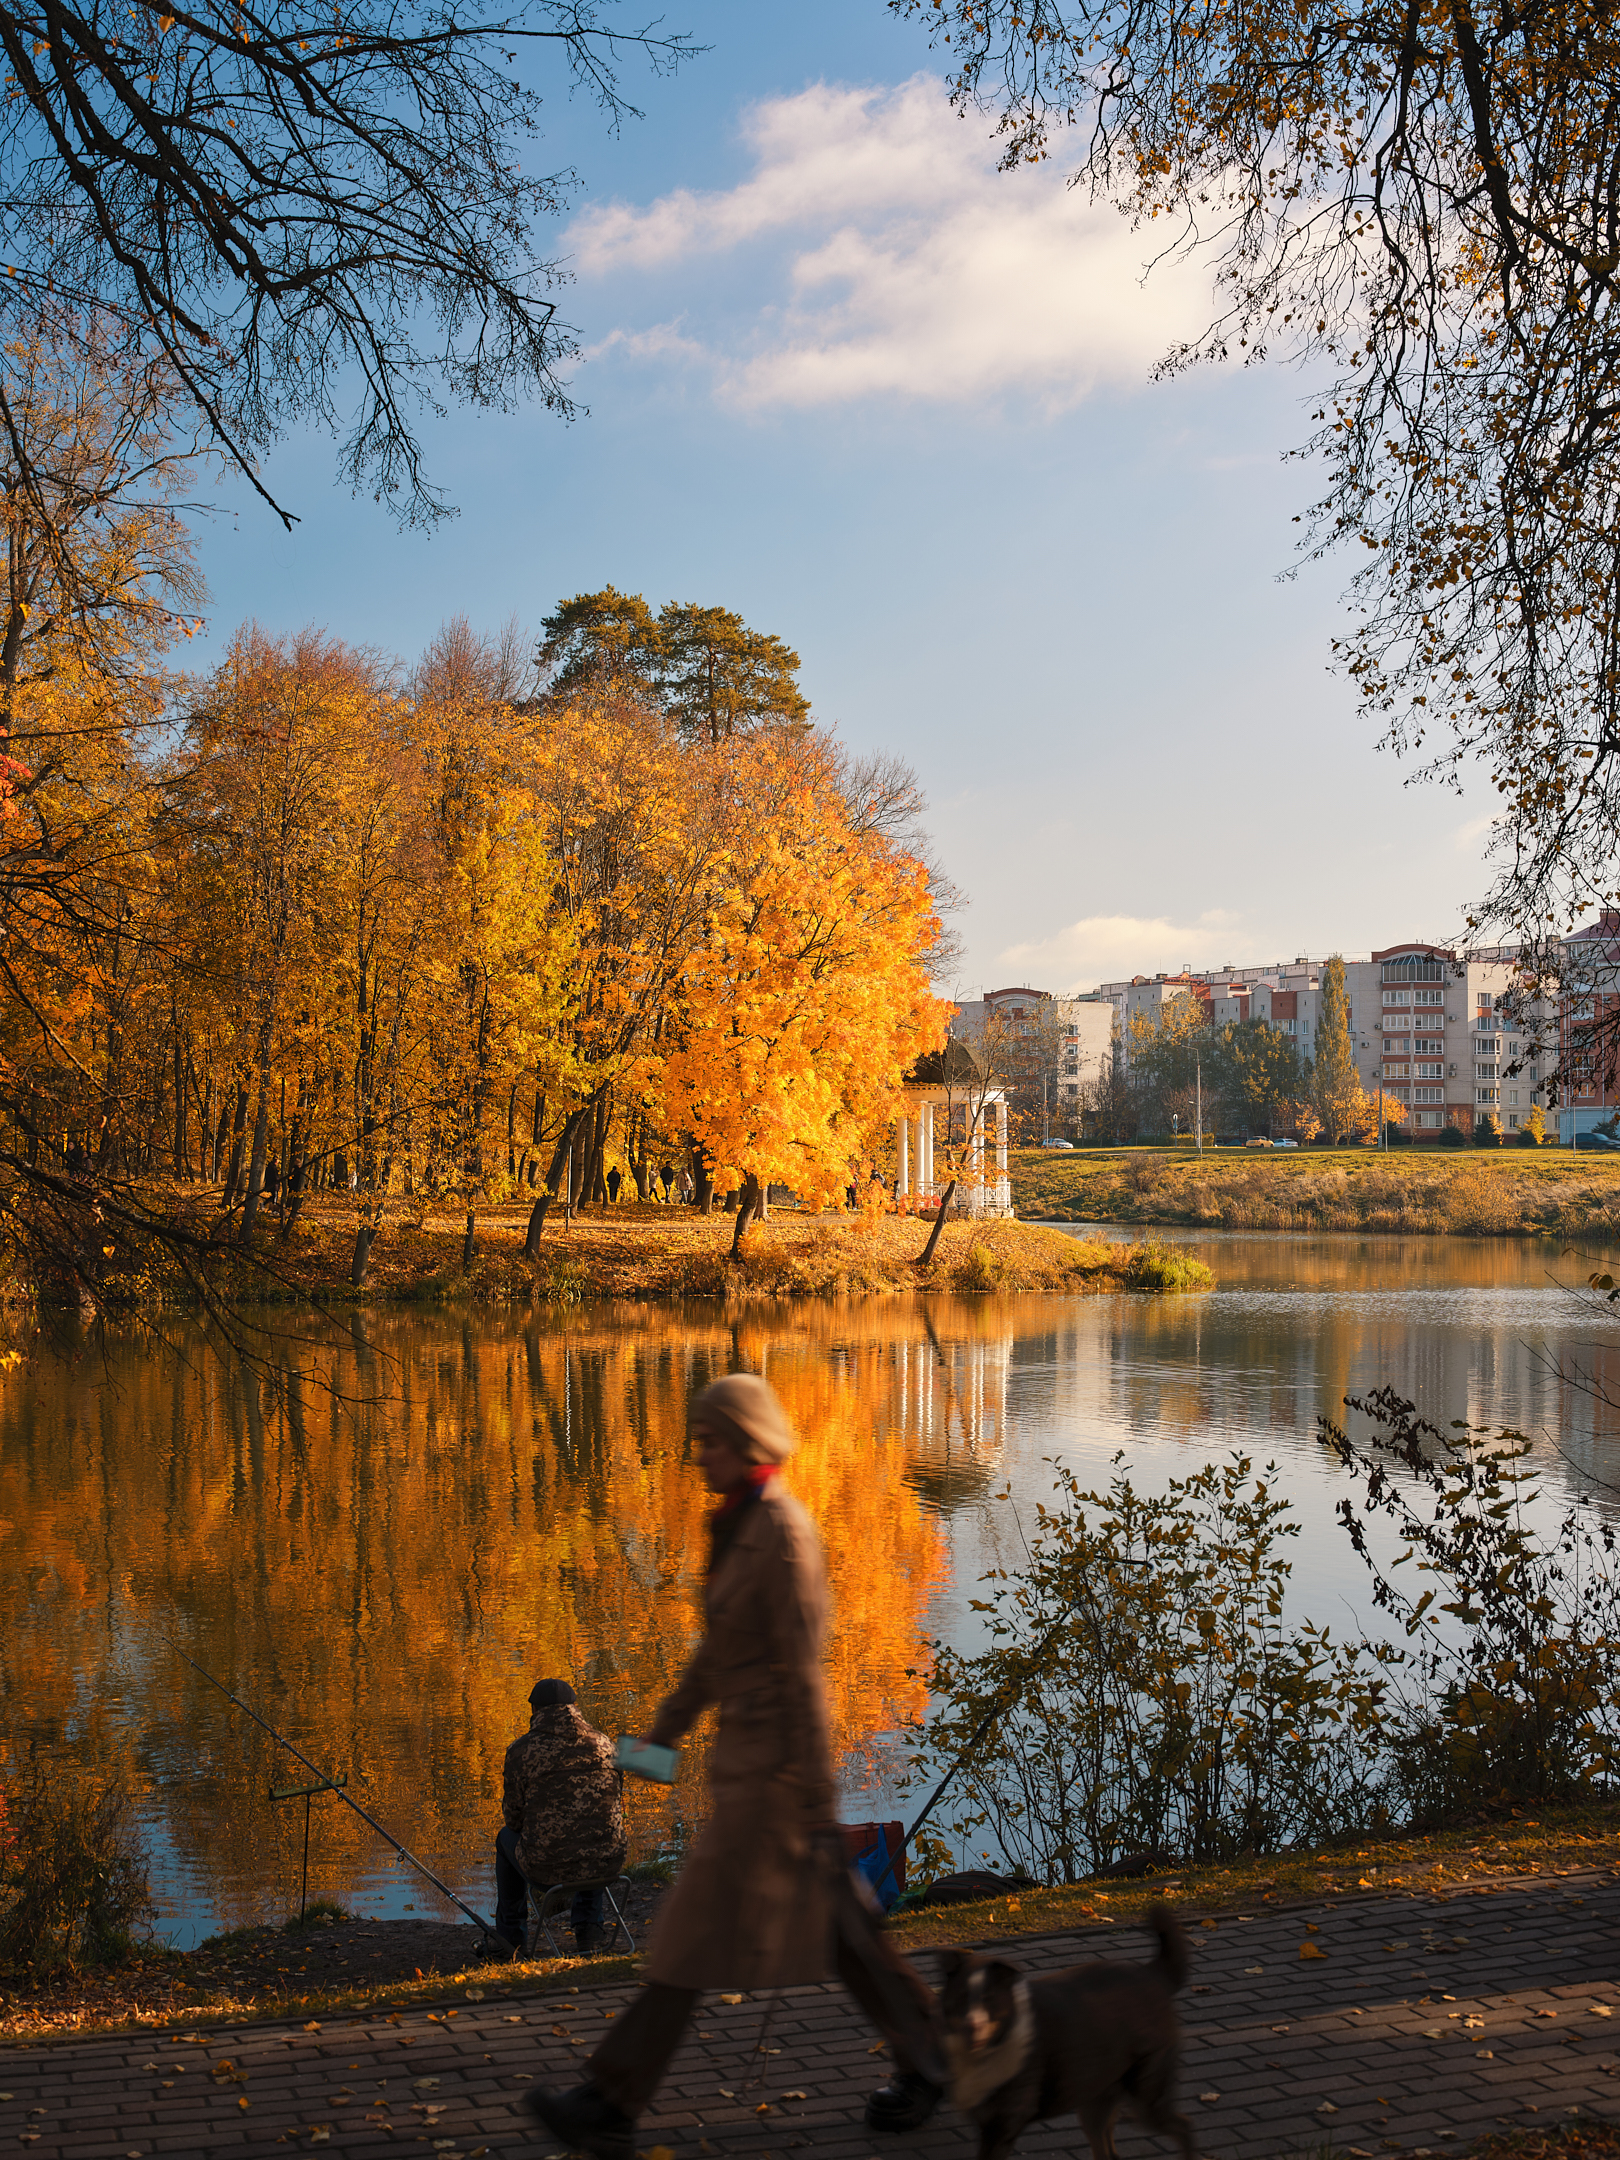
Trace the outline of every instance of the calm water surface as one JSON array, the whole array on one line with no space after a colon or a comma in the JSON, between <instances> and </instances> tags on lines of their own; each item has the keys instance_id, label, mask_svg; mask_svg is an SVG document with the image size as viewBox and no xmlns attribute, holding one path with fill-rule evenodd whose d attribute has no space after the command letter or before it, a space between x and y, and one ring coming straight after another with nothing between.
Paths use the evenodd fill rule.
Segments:
<instances>
[{"instance_id":1,"label":"calm water surface","mask_svg":"<svg viewBox=\"0 0 1620 2160\"><path fill-rule=\"evenodd\" d=\"M1620 1423L1581 1381L1620 1390L1620 1320L1575 1290L1605 1255L1518 1242L1178 1233L1213 1269L1219 1287L1204 1296L887 1301L721 1315L713 1307L580 1309L567 1315L379 1313L281 1338L256 1370L183 1323L163 1348L135 1336L38 1337L28 1364L0 1380L0 1744L14 1755L33 1739L135 1771L169 1930L180 1942L296 1904L302 1803L272 1804L267 1788L304 1775L175 1654L180 1645L258 1707L430 1863L482 1903L505 1744L523 1726L532 1678L565 1672L604 1730L639 1730L694 1638L707 1501L687 1456L683 1406L693 1389L739 1362L769 1374L804 1437L790 1480L824 1525L837 1604L829 1669L850 1809L869 1805L894 1767L895 1732L924 1705L918 1650L929 1632L968 1639L972 1586L985 1567L1014 1560L1059 1459L1101 1485L1117 1452L1151 1486L1234 1449L1277 1462L1302 1524L1295 1576L1300 1609L1345 1628L1366 1603L1362 1578L1331 1512L1343 1485L1313 1436L1347 1392L1391 1381L1436 1419L1518 1425L1536 1436L1549 1510L1572 1490L1620 1488ZM439 1909L345 1808L318 1801L310 1890L383 1913ZM634 1790L635 1835L650 1850L691 1804L696 1757L672 1800Z\"/></svg>"}]
</instances>

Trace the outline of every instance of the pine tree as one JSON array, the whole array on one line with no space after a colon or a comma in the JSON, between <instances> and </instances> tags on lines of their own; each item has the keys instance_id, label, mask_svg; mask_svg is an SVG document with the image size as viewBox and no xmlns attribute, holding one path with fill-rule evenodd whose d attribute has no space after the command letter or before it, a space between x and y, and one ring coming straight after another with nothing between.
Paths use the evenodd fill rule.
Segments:
<instances>
[{"instance_id":1,"label":"pine tree","mask_svg":"<svg viewBox=\"0 0 1620 2160\"><path fill-rule=\"evenodd\" d=\"M1324 968L1310 1096L1328 1135L1336 1141L1357 1126L1357 1113L1365 1095L1355 1066L1342 957L1332 956Z\"/></svg>"}]
</instances>

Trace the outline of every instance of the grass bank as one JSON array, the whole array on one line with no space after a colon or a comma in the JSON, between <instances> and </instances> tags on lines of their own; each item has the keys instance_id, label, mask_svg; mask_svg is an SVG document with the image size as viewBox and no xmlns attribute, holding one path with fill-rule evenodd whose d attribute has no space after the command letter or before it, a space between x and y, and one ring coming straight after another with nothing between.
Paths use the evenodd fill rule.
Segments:
<instances>
[{"instance_id":1,"label":"grass bank","mask_svg":"<svg viewBox=\"0 0 1620 2160\"><path fill-rule=\"evenodd\" d=\"M222 1249L213 1269L220 1292L236 1298L285 1297L337 1303L443 1301L576 1303L595 1299L775 1299L917 1291L1090 1293L1203 1288L1212 1281L1208 1269L1157 1242L1084 1241L1017 1221L949 1222L928 1270L918 1265L931 1227L914 1218L861 1219L780 1211L748 1232L740 1260L729 1259L735 1221L719 1213L707 1219L685 1208L632 1205L584 1209L570 1228L559 1219L547 1224L535 1264L523 1258L527 1206L493 1209L479 1217L472 1268L462 1269L463 1217L446 1212L388 1212L371 1249L367 1282L357 1291L348 1280L358 1213L353 1199L322 1195L307 1203L288 1240L279 1239L272 1218L251 1260ZM179 1301L186 1287L174 1280L160 1294ZM140 1302L151 1285L131 1283L132 1302ZM181 1197L205 1221L206 1202Z\"/></svg>"},{"instance_id":2,"label":"grass bank","mask_svg":"<svg viewBox=\"0 0 1620 2160\"><path fill-rule=\"evenodd\" d=\"M1337 1230L1452 1234L1468 1236L1533 1235L1620 1241L1620 1159L1554 1150L1404 1149L1384 1153L1366 1148L1282 1151L1207 1150L1201 1160L1190 1149L1020 1150L1011 1159L1013 1199L1021 1217L1037 1219L1294 1231Z\"/></svg>"},{"instance_id":3,"label":"grass bank","mask_svg":"<svg viewBox=\"0 0 1620 2160\"><path fill-rule=\"evenodd\" d=\"M893 1923L894 1940L905 1951L963 1942L986 1943L1110 1922L1129 1925L1160 1898L1201 1917L1301 1902L1431 1895L1441 1889L1588 1872L1614 1866L1620 1857L1620 1803L1479 1817L1438 1835L1350 1841L1332 1850L1293 1852L1129 1883L1095 1882L913 1913ZM537 1960L497 1965L470 1963L463 1970L369 1983L345 1977L315 1983L257 1964L245 1970L238 1943L228 1937L188 1953L154 1952L116 1971L38 1981L27 1975L0 1975L0 2045L134 2029L158 2031L295 2018L308 2024L340 2017L429 2009L449 2024L463 2002L525 1997L626 1982L638 1968L631 1958Z\"/></svg>"}]
</instances>

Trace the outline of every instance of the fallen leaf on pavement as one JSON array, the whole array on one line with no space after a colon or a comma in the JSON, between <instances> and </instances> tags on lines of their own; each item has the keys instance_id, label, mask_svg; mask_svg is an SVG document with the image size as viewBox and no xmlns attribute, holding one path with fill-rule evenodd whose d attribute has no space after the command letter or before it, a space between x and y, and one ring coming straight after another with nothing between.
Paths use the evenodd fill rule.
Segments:
<instances>
[{"instance_id":1,"label":"fallen leaf on pavement","mask_svg":"<svg viewBox=\"0 0 1620 2160\"><path fill-rule=\"evenodd\" d=\"M1308 1941L1300 1946L1299 1954L1300 1960L1325 1959L1327 1954L1320 1946Z\"/></svg>"}]
</instances>

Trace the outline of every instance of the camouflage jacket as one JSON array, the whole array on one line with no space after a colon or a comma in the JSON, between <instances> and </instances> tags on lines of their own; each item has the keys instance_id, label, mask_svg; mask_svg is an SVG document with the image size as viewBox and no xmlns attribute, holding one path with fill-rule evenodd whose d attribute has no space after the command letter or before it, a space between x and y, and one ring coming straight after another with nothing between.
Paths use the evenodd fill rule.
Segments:
<instances>
[{"instance_id":1,"label":"camouflage jacket","mask_svg":"<svg viewBox=\"0 0 1620 2160\"><path fill-rule=\"evenodd\" d=\"M622 1808L622 1774L614 1767L612 1743L588 1723L574 1705L557 1704L535 1710L529 1730L509 1747L504 1760L503 1809L505 1823L518 1833L518 1863L526 1879L538 1885L611 1879L622 1869L626 1847Z\"/></svg>"}]
</instances>

